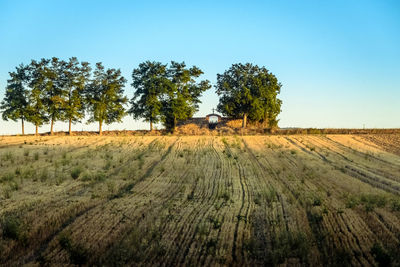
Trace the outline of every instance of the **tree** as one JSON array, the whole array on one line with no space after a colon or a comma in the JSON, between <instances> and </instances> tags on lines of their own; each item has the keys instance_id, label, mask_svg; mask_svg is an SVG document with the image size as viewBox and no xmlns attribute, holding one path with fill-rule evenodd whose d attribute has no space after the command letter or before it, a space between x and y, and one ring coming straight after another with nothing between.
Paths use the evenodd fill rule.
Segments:
<instances>
[{"instance_id":1,"label":"tree","mask_svg":"<svg viewBox=\"0 0 400 267\"><path fill-rule=\"evenodd\" d=\"M42 81L43 83L44 105L50 120L50 134L53 135L54 122L58 120L63 120L63 115L65 104L65 95L66 91L64 90L65 86L65 79L63 79L63 71L65 62L61 61L58 58L54 57L50 60L42 60L42 65L41 74L43 77Z\"/></svg>"},{"instance_id":2,"label":"tree","mask_svg":"<svg viewBox=\"0 0 400 267\"><path fill-rule=\"evenodd\" d=\"M64 110L63 119L67 120L69 124L69 135L72 135L72 124L80 121L84 117L85 113L85 108L83 94L89 80L91 68L90 69L89 63L85 62L79 63L76 57L69 58L69 62L64 62L61 64L62 68L63 90L66 91L62 94L65 95L64 104Z\"/></svg>"},{"instance_id":3,"label":"tree","mask_svg":"<svg viewBox=\"0 0 400 267\"><path fill-rule=\"evenodd\" d=\"M29 101L28 112L28 116L27 120L35 125L35 135L38 135L38 127L48 122L48 117L46 113L45 103L44 88L44 79L43 70L45 65L48 64L48 60L43 59L39 62L32 60L29 66L29 88L31 89L28 97Z\"/></svg>"},{"instance_id":4,"label":"tree","mask_svg":"<svg viewBox=\"0 0 400 267\"><path fill-rule=\"evenodd\" d=\"M281 85L275 76L264 67L260 67L248 63L246 64L234 64L226 71L222 74L217 74L217 79L216 92L220 97L218 106L218 110L225 115L230 117L243 119L242 127L246 127L248 118L252 121L267 121L270 127L278 125L276 118L279 113L282 101L276 98L280 91Z\"/></svg>"},{"instance_id":5,"label":"tree","mask_svg":"<svg viewBox=\"0 0 400 267\"><path fill-rule=\"evenodd\" d=\"M138 65L140 66L132 71L132 85L135 89L134 95L130 102L131 103L131 107L128 112L133 115L134 119L144 118L145 121L150 123L150 131L153 131L153 123L159 122L161 113L162 104L160 98L168 84L166 65L164 65L159 62L153 62L147 61Z\"/></svg>"},{"instance_id":6,"label":"tree","mask_svg":"<svg viewBox=\"0 0 400 267\"><path fill-rule=\"evenodd\" d=\"M167 130L174 131L179 120L184 120L193 116L194 113L198 110L198 106L201 102L199 98L201 97L202 93L211 87L209 81L205 80L198 82L197 78L203 74L203 73L198 67L194 66L190 69L186 68L186 64L184 62L180 63L172 61L170 66L167 72L169 81L165 87L165 91L162 96L162 107L161 118Z\"/></svg>"},{"instance_id":7,"label":"tree","mask_svg":"<svg viewBox=\"0 0 400 267\"><path fill-rule=\"evenodd\" d=\"M120 70L110 69L105 70L102 63L96 63L96 67L93 79L86 89L85 92L86 100L88 105L88 109L90 117L88 122L99 122L99 134L102 135L102 125L104 121L107 124L121 121L125 114L125 110L123 106L127 102L127 98L123 94L123 88L126 82L126 80L121 74Z\"/></svg>"},{"instance_id":8,"label":"tree","mask_svg":"<svg viewBox=\"0 0 400 267\"><path fill-rule=\"evenodd\" d=\"M7 85L4 99L0 104L0 110L2 110L2 118L7 121L9 119L16 121L21 118L22 134L24 136L24 123L29 116L29 108L28 96L29 90L27 87L29 80L28 67L22 64L16 68L16 72L9 72L10 78L7 82Z\"/></svg>"}]
</instances>

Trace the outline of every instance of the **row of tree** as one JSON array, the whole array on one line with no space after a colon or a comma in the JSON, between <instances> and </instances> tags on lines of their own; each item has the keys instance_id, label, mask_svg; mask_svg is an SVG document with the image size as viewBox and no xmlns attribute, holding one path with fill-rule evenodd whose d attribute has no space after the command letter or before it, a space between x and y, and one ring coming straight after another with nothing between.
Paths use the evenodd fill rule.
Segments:
<instances>
[{"instance_id":1,"label":"row of tree","mask_svg":"<svg viewBox=\"0 0 400 267\"><path fill-rule=\"evenodd\" d=\"M36 127L36 134L38 134L38 127L50 122L50 131L52 135L55 121L69 121L69 134L72 134L72 124L81 121L87 114L89 122L99 122L99 134L102 134L102 125L121 121L126 114L130 114L136 119L142 119L150 123L150 130L153 130L153 123L162 123L168 131L174 131L178 121L187 119L193 116L198 109L202 93L211 87L209 80L198 80L203 73L196 65L188 69L184 62L180 63L172 61L171 65L147 61L140 64L132 73L132 86L134 90L134 97L129 101L130 107L125 109L128 99L124 95L124 88L126 81L119 69L105 69L101 63L97 63L93 71L88 62L79 62L77 58L73 57L66 61L54 57L50 59L32 60L29 65L19 65L14 72L10 72L10 77L8 81L4 98L0 105L3 120L21 120L24 135L24 121L32 122ZM249 64L234 64L229 70L217 75L216 93L221 97L218 109L224 115L233 118L242 118L244 128L248 119L252 121L267 122L271 127L277 124L276 118L280 111L281 101L277 99L281 86L274 75L265 68Z\"/></svg>"}]
</instances>

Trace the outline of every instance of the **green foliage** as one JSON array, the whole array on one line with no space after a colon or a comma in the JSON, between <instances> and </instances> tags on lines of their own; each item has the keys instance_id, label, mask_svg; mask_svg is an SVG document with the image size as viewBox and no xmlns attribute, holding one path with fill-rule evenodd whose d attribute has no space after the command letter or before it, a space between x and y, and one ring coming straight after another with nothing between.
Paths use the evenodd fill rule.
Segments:
<instances>
[{"instance_id":1,"label":"green foliage","mask_svg":"<svg viewBox=\"0 0 400 267\"><path fill-rule=\"evenodd\" d=\"M38 127L51 120L52 124L58 120L69 120L74 123L84 116L84 109L82 93L90 73L90 68L88 63L84 62L79 65L75 56L66 62L55 57L48 59L42 59L39 61L32 60L28 66L20 65L15 73L10 73L11 79L9 80L5 98L0 108L4 110L3 115L3 119L20 119L28 121Z\"/></svg>"},{"instance_id":2,"label":"green foliage","mask_svg":"<svg viewBox=\"0 0 400 267\"><path fill-rule=\"evenodd\" d=\"M318 196L314 196L312 204L314 206L321 206L322 202L321 198Z\"/></svg>"},{"instance_id":3,"label":"green foliage","mask_svg":"<svg viewBox=\"0 0 400 267\"><path fill-rule=\"evenodd\" d=\"M71 123L79 122L84 116L85 110L84 100L82 95L86 87L90 77L90 73L91 69L88 62L83 62L79 63L76 57L69 58L69 62L63 64L64 73L63 71L64 87L65 100L64 107L64 119L67 120Z\"/></svg>"},{"instance_id":4,"label":"green foliage","mask_svg":"<svg viewBox=\"0 0 400 267\"><path fill-rule=\"evenodd\" d=\"M48 64L49 60L42 59L41 61L32 60L29 66L29 88L30 88L28 100L29 104L28 108L29 116L27 120L35 125L36 129L43 124L48 122L49 118L48 119L46 105L48 102L47 100L46 102L45 89L44 66Z\"/></svg>"},{"instance_id":5,"label":"green foliage","mask_svg":"<svg viewBox=\"0 0 400 267\"><path fill-rule=\"evenodd\" d=\"M82 172L82 168L78 166L79 167L74 167L71 171L71 176L73 179L77 179L80 175Z\"/></svg>"},{"instance_id":6,"label":"green foliage","mask_svg":"<svg viewBox=\"0 0 400 267\"><path fill-rule=\"evenodd\" d=\"M184 62L180 63L172 61L170 66L167 72L169 80L168 86L165 86L166 90L163 96L162 104L161 119L166 129L173 132L175 128L178 120L185 120L193 116L194 113L198 110L198 106L201 102L199 98L201 97L202 93L211 87L208 80L198 81L197 80L203 73L198 67L194 66L190 68L186 68L186 64Z\"/></svg>"},{"instance_id":7,"label":"green foliage","mask_svg":"<svg viewBox=\"0 0 400 267\"><path fill-rule=\"evenodd\" d=\"M101 135L103 122L107 124L115 122L120 122L125 115L124 105L127 101L127 98L123 94L124 90L123 89L126 79L121 74L121 70L111 69L105 70L101 63L97 63L92 82L88 86L85 91L86 99L88 106L89 118L89 122L99 122L99 132Z\"/></svg>"},{"instance_id":8,"label":"green foliage","mask_svg":"<svg viewBox=\"0 0 400 267\"><path fill-rule=\"evenodd\" d=\"M391 206L392 211L400 211L400 199L394 199L393 201L392 199Z\"/></svg>"},{"instance_id":9,"label":"green foliage","mask_svg":"<svg viewBox=\"0 0 400 267\"><path fill-rule=\"evenodd\" d=\"M2 225L3 231L3 237L6 238L15 239L13 240L18 240L20 233L20 228L19 230L20 223L16 218L10 217L5 217L7 218L3 219Z\"/></svg>"},{"instance_id":10,"label":"green foliage","mask_svg":"<svg viewBox=\"0 0 400 267\"><path fill-rule=\"evenodd\" d=\"M1 176L0 181L1 182L9 182L14 181L15 177L15 175L14 174L10 172L11 173L6 173Z\"/></svg>"},{"instance_id":11,"label":"green foliage","mask_svg":"<svg viewBox=\"0 0 400 267\"><path fill-rule=\"evenodd\" d=\"M365 211L370 212L375 211L373 210L377 207L382 208L386 206L388 200L386 196L382 194L361 194L360 196L348 195L344 197L346 197L345 202L346 200L346 208L354 208L361 204L364 206ZM393 201L392 203L392 208L393 206Z\"/></svg>"},{"instance_id":12,"label":"green foliage","mask_svg":"<svg viewBox=\"0 0 400 267\"><path fill-rule=\"evenodd\" d=\"M22 123L22 127L24 127L23 123L29 116L29 101L28 97L29 89L28 91L29 74L28 67L21 64L20 66L16 67L16 72L9 72L10 78L7 82L7 85L4 99L0 104L0 111L2 111L2 118L7 121L9 119L16 121L21 118ZM22 133L24 134L24 129L22 129Z\"/></svg>"},{"instance_id":13,"label":"green foliage","mask_svg":"<svg viewBox=\"0 0 400 267\"><path fill-rule=\"evenodd\" d=\"M83 182L90 181L92 179L92 175L89 173L85 172L81 177L80 180L85 181Z\"/></svg>"},{"instance_id":14,"label":"green foliage","mask_svg":"<svg viewBox=\"0 0 400 267\"><path fill-rule=\"evenodd\" d=\"M15 214L11 213L6 213L2 219L1 222L2 234L4 238L16 240L25 242L26 240L26 234L24 230L24 226L20 219Z\"/></svg>"},{"instance_id":15,"label":"green foliage","mask_svg":"<svg viewBox=\"0 0 400 267\"><path fill-rule=\"evenodd\" d=\"M106 176L104 172L99 171L99 173L98 171L95 175L94 173L93 180L97 182L101 182L105 181L107 177Z\"/></svg>"},{"instance_id":16,"label":"green foliage","mask_svg":"<svg viewBox=\"0 0 400 267\"><path fill-rule=\"evenodd\" d=\"M360 201L356 196L350 195L346 198L346 208L353 208L359 205Z\"/></svg>"},{"instance_id":17,"label":"green foliage","mask_svg":"<svg viewBox=\"0 0 400 267\"><path fill-rule=\"evenodd\" d=\"M362 194L360 198L360 202L363 204L364 204L365 209L367 212L371 212L377 207L381 208L385 206L387 202L387 199L385 195L377 194Z\"/></svg>"},{"instance_id":18,"label":"green foliage","mask_svg":"<svg viewBox=\"0 0 400 267\"><path fill-rule=\"evenodd\" d=\"M226 71L222 74L217 74L217 78L216 93L221 97L218 106L218 111L232 118L243 118L243 126L246 127L247 116L251 121L268 122L269 126L277 126L277 116L281 110L281 101L276 97L280 92L281 86L276 77L264 67L259 67L250 63L244 64L234 64Z\"/></svg>"},{"instance_id":19,"label":"green foliage","mask_svg":"<svg viewBox=\"0 0 400 267\"><path fill-rule=\"evenodd\" d=\"M140 64L138 68L133 70L132 77L132 85L135 89L134 95L130 102L132 105L128 112L136 119L143 118L145 121L150 122L150 130L152 130L153 124L160 121L162 104L161 99L162 94L167 91L166 87L169 86L169 81L167 77L167 72L166 65L164 65L159 62L153 62L147 61Z\"/></svg>"},{"instance_id":20,"label":"green foliage","mask_svg":"<svg viewBox=\"0 0 400 267\"><path fill-rule=\"evenodd\" d=\"M47 60L41 60L41 85L43 92L45 109L50 120L51 119L52 124L57 120L63 119L63 110L65 106L65 92L64 88L65 82L63 78L64 70L64 62L55 57L51 58L53 59Z\"/></svg>"},{"instance_id":21,"label":"green foliage","mask_svg":"<svg viewBox=\"0 0 400 267\"><path fill-rule=\"evenodd\" d=\"M132 106L128 112L136 119L142 118L150 123L151 130L153 122L157 122L162 121L167 130L173 132L179 120L185 120L191 117L197 111L201 96L203 92L211 87L208 80L196 81L203 73L199 68L195 66L187 68L184 62L180 63L172 61L169 67L158 62L153 62L147 61L140 64L138 68L133 70L132 77L133 81L132 85L135 89L134 95L130 102Z\"/></svg>"}]
</instances>

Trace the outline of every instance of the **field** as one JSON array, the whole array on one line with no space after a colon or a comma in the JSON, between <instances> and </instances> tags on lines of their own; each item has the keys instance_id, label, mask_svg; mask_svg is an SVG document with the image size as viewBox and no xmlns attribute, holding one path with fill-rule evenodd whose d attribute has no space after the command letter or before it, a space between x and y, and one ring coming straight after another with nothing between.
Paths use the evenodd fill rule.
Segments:
<instances>
[{"instance_id":1,"label":"field","mask_svg":"<svg viewBox=\"0 0 400 267\"><path fill-rule=\"evenodd\" d=\"M82 136L0 137L0 265L104 265L108 266L129 265L217 265L246 266L263 265L310 266L379 266L400 265L400 134L314 135L225 136Z\"/></svg>"}]
</instances>

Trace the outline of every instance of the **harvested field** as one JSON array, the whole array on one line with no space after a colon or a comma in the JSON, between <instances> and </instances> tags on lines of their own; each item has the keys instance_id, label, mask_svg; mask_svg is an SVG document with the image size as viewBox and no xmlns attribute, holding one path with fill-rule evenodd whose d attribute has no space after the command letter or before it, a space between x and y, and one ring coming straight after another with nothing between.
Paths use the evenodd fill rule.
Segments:
<instances>
[{"instance_id":1,"label":"harvested field","mask_svg":"<svg viewBox=\"0 0 400 267\"><path fill-rule=\"evenodd\" d=\"M219 265L244 266L264 265L305 266L379 266L400 266L400 134L347 134L343 135L198 136L58 136L0 137L0 265L117 265L212 266Z\"/></svg>"}]
</instances>

